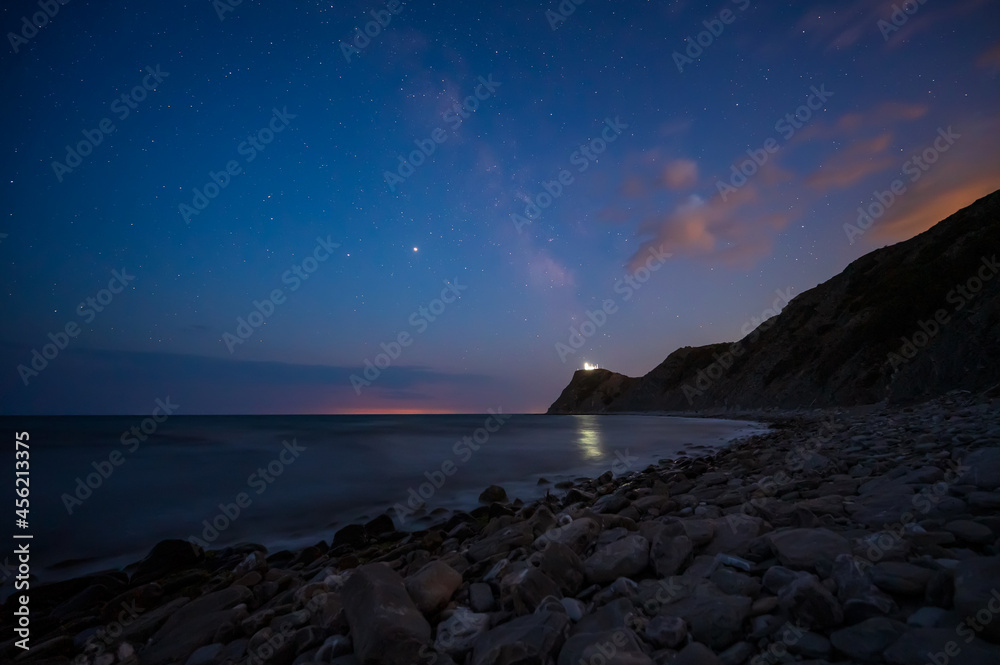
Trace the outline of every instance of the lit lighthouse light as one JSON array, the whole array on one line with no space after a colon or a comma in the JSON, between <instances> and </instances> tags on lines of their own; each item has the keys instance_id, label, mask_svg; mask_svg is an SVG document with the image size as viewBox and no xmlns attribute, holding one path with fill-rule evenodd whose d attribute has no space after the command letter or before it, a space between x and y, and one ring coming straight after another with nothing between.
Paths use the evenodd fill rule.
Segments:
<instances>
[{"instance_id":1,"label":"lit lighthouse light","mask_svg":"<svg viewBox=\"0 0 1000 665\"><path fill-rule=\"evenodd\" d=\"M599 369L599 365L587 363L585 361L583 369L587 371L589 371Z\"/></svg>"}]
</instances>

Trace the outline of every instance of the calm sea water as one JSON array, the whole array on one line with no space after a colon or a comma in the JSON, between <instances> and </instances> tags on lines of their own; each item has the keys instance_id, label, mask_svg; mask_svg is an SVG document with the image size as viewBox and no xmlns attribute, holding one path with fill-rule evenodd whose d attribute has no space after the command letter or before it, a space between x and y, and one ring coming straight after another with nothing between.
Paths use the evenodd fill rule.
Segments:
<instances>
[{"instance_id":1,"label":"calm sea water","mask_svg":"<svg viewBox=\"0 0 1000 665\"><path fill-rule=\"evenodd\" d=\"M366 520L412 499L411 489L425 498L425 512L475 508L479 493L490 484L503 485L510 498L536 499L561 480L596 476L610 469L618 475L682 453L695 455L764 429L757 423L649 416L511 416L500 426L486 415L171 417L143 442L128 431L142 423L142 417L0 418L5 438L13 442L13 431L30 432L31 501L28 533L32 533L33 569L45 582L137 561L159 540L195 536L217 547L240 542L260 542L272 551L329 541L338 528L353 521ZM221 505L240 508L236 520L221 515ZM413 515L400 526L413 529L427 524ZM8 455L4 474L13 476L13 454ZM206 530L206 519L219 534ZM537 484L544 476L551 484Z\"/></svg>"}]
</instances>

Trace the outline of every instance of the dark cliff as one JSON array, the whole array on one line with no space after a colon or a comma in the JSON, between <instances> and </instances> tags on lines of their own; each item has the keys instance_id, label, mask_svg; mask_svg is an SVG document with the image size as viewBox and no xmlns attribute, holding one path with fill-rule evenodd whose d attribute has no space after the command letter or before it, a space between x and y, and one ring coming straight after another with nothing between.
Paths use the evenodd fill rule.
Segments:
<instances>
[{"instance_id":1,"label":"dark cliff","mask_svg":"<svg viewBox=\"0 0 1000 665\"><path fill-rule=\"evenodd\" d=\"M1000 266L1000 192L993 193L907 241L873 251L850 264L841 274L793 298L779 315L768 320L738 342L677 349L644 377L632 378L605 370L594 372L578 371L548 413L592 413L664 410L679 411L724 408L788 408L861 405L884 401L915 401L958 389L977 392L1000 384Z\"/></svg>"}]
</instances>

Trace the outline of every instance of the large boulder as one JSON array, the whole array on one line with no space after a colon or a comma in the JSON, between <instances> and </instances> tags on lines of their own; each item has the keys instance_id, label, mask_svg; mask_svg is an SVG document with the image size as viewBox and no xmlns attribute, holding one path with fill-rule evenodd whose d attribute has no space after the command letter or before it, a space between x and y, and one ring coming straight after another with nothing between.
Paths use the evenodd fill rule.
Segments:
<instances>
[{"instance_id":1,"label":"large boulder","mask_svg":"<svg viewBox=\"0 0 1000 665\"><path fill-rule=\"evenodd\" d=\"M872 663L877 663L883 660L882 653L900 638L908 629L905 624L883 617L874 617L849 627L835 631L830 636L830 641L835 648L844 654L855 660Z\"/></svg>"},{"instance_id":2,"label":"large boulder","mask_svg":"<svg viewBox=\"0 0 1000 665\"><path fill-rule=\"evenodd\" d=\"M607 665L654 665L652 660L644 653L634 633L628 628L620 627L616 629L593 633L582 633L568 639L559 654L558 665L577 665L581 663L603 663Z\"/></svg>"},{"instance_id":3,"label":"large boulder","mask_svg":"<svg viewBox=\"0 0 1000 665\"><path fill-rule=\"evenodd\" d=\"M650 554L655 572L659 577L668 577L681 573L690 559L693 549L693 543L687 535L673 536L666 531L662 531L653 542Z\"/></svg>"},{"instance_id":4,"label":"large boulder","mask_svg":"<svg viewBox=\"0 0 1000 665\"><path fill-rule=\"evenodd\" d=\"M414 654L431 641L431 628L407 592L403 579L391 568L385 564L377 563L363 566L354 570L342 591L344 610L358 660L364 663L373 661L388 665L411 665Z\"/></svg>"},{"instance_id":5,"label":"large boulder","mask_svg":"<svg viewBox=\"0 0 1000 665\"><path fill-rule=\"evenodd\" d=\"M406 579L405 586L407 591L419 610L426 615L432 615L438 613L447 605L455 591L461 586L463 579L461 575L443 561L432 561L424 566L418 571Z\"/></svg>"},{"instance_id":6,"label":"large boulder","mask_svg":"<svg viewBox=\"0 0 1000 665\"><path fill-rule=\"evenodd\" d=\"M629 577L640 574L649 564L649 543L641 536L633 534L598 548L596 552L584 561L584 566L588 580L592 583L599 584L608 584L620 577Z\"/></svg>"},{"instance_id":7,"label":"large boulder","mask_svg":"<svg viewBox=\"0 0 1000 665\"><path fill-rule=\"evenodd\" d=\"M709 593L704 595L693 595L663 606L659 614L678 617L686 622L694 639L707 645L716 651L722 651L743 637L743 623L749 614L753 599L743 596L729 596L718 593Z\"/></svg>"},{"instance_id":8,"label":"large boulder","mask_svg":"<svg viewBox=\"0 0 1000 665\"><path fill-rule=\"evenodd\" d=\"M211 644L218 630L228 624L234 624L239 620L246 617L246 609L233 609L238 605L253 601L253 594L247 587L235 585L225 589L207 594L179 607L166 621L140 653L141 663L151 665L166 665L170 663L183 662L199 648Z\"/></svg>"},{"instance_id":9,"label":"large boulder","mask_svg":"<svg viewBox=\"0 0 1000 665\"><path fill-rule=\"evenodd\" d=\"M790 568L802 570L814 570L826 576L831 572L834 560L840 555L852 553L850 543L842 536L824 528L799 528L775 533L770 536L771 547L781 564Z\"/></svg>"},{"instance_id":10,"label":"large boulder","mask_svg":"<svg viewBox=\"0 0 1000 665\"><path fill-rule=\"evenodd\" d=\"M1000 607L1000 556L978 557L961 561L955 572L955 594L954 601L955 609L964 620L974 622L976 626L982 627L977 636L994 643L1000 644L1000 621L997 617L997 611ZM990 618L984 622L981 617L988 614Z\"/></svg>"},{"instance_id":11,"label":"large boulder","mask_svg":"<svg viewBox=\"0 0 1000 665\"><path fill-rule=\"evenodd\" d=\"M565 613L543 610L538 613L521 617L495 627L476 641L469 665L507 665L511 663L543 663L553 659L557 651L563 644L569 619Z\"/></svg>"},{"instance_id":12,"label":"large boulder","mask_svg":"<svg viewBox=\"0 0 1000 665\"><path fill-rule=\"evenodd\" d=\"M539 536L534 542L534 548L542 549L553 543L561 543L569 547L578 555L584 555L601 533L601 526L595 519L584 517L565 525L551 529Z\"/></svg>"},{"instance_id":13,"label":"large boulder","mask_svg":"<svg viewBox=\"0 0 1000 665\"><path fill-rule=\"evenodd\" d=\"M991 490L1000 488L1000 447L992 447L978 450L967 456L962 464L967 468L958 481L961 484L969 484L974 485L983 490Z\"/></svg>"}]
</instances>

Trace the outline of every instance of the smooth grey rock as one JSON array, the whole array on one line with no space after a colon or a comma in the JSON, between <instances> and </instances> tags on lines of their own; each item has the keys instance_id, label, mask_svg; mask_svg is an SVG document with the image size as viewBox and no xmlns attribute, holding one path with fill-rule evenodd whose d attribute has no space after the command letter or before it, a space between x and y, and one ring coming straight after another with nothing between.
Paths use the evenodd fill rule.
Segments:
<instances>
[{"instance_id":1,"label":"smooth grey rock","mask_svg":"<svg viewBox=\"0 0 1000 665\"><path fill-rule=\"evenodd\" d=\"M673 660L669 661L670 665L723 665L718 657L709 647L704 644L697 642L692 642L682 649Z\"/></svg>"},{"instance_id":2,"label":"smooth grey rock","mask_svg":"<svg viewBox=\"0 0 1000 665\"><path fill-rule=\"evenodd\" d=\"M246 587L233 586L204 595L182 606L170 616L140 653L140 659L144 665L162 665L183 661L199 648L213 642L216 632L224 625L234 623L240 617L245 615L245 609L232 609L237 605L253 601L253 594Z\"/></svg>"},{"instance_id":3,"label":"smooth grey rock","mask_svg":"<svg viewBox=\"0 0 1000 665\"><path fill-rule=\"evenodd\" d=\"M495 603L492 589L489 584L481 582L470 584L469 593L470 605L474 612L482 613L492 611L495 607Z\"/></svg>"},{"instance_id":4,"label":"smooth grey rock","mask_svg":"<svg viewBox=\"0 0 1000 665\"><path fill-rule=\"evenodd\" d=\"M975 485L982 490L994 490L1000 487L1000 447L992 447L978 450L967 456L963 462L966 470L958 480L959 484Z\"/></svg>"},{"instance_id":5,"label":"smooth grey rock","mask_svg":"<svg viewBox=\"0 0 1000 665\"><path fill-rule=\"evenodd\" d=\"M811 575L798 577L783 588L779 594L779 603L782 608L806 627L820 629L833 627L843 623L843 609L837 600L819 581L815 576Z\"/></svg>"},{"instance_id":6,"label":"smooth grey rock","mask_svg":"<svg viewBox=\"0 0 1000 665\"><path fill-rule=\"evenodd\" d=\"M534 540L534 548L539 549L546 547L548 543L561 543L569 547L578 555L582 556L597 539L601 532L601 525L593 519L588 517L582 517L568 524L551 529Z\"/></svg>"},{"instance_id":7,"label":"smooth grey rock","mask_svg":"<svg viewBox=\"0 0 1000 665\"><path fill-rule=\"evenodd\" d=\"M415 573L406 578L405 585L407 591L419 610L426 615L432 615L438 613L447 605L455 591L461 586L463 580L462 575L445 563L439 560L428 563Z\"/></svg>"},{"instance_id":8,"label":"smooth grey rock","mask_svg":"<svg viewBox=\"0 0 1000 665\"><path fill-rule=\"evenodd\" d=\"M685 567L689 561L693 550L693 543L687 535L672 536L666 531L662 531L652 545L650 555L654 570L659 577L667 577L679 574Z\"/></svg>"},{"instance_id":9,"label":"smooth grey rock","mask_svg":"<svg viewBox=\"0 0 1000 665\"><path fill-rule=\"evenodd\" d=\"M814 570L823 575L828 575L832 569L833 563L837 556L851 553L850 544L845 538L825 528L814 529L794 529L772 534L770 540L773 552L785 567L802 570Z\"/></svg>"},{"instance_id":10,"label":"smooth grey rock","mask_svg":"<svg viewBox=\"0 0 1000 665\"><path fill-rule=\"evenodd\" d=\"M357 658L363 662L376 660L385 665L412 665L412 655L431 642L431 627L413 602L406 590L404 580L388 565L375 563L356 568L343 588L343 606Z\"/></svg>"},{"instance_id":11,"label":"smooth grey rock","mask_svg":"<svg viewBox=\"0 0 1000 665\"><path fill-rule=\"evenodd\" d=\"M926 568L902 562L881 562L871 568L871 581L879 588L889 593L905 595L918 595L922 596L932 575L932 571Z\"/></svg>"},{"instance_id":12,"label":"smooth grey rock","mask_svg":"<svg viewBox=\"0 0 1000 665\"><path fill-rule=\"evenodd\" d=\"M977 557L960 562L956 568L954 580L955 588L954 605L957 612L964 620L973 621L978 625L983 627L978 636L990 642L1000 644L1000 619L994 609L1000 609L1000 555L991 557ZM981 617L977 618L980 613L989 616L989 620L984 622Z\"/></svg>"},{"instance_id":13,"label":"smooth grey rock","mask_svg":"<svg viewBox=\"0 0 1000 665\"><path fill-rule=\"evenodd\" d=\"M559 654L558 665L577 665L581 663L595 663L600 662L606 665L654 665L653 661L644 653L635 635L630 628L618 627L617 629L598 632L591 632L574 635L568 639Z\"/></svg>"},{"instance_id":14,"label":"smooth grey rock","mask_svg":"<svg viewBox=\"0 0 1000 665\"><path fill-rule=\"evenodd\" d=\"M471 650L478 639L487 632L490 626L490 616L486 614L475 613L464 607L458 607L450 618L441 622L437 627L437 632L434 646L437 651L456 657L461 656Z\"/></svg>"},{"instance_id":15,"label":"smooth grey rock","mask_svg":"<svg viewBox=\"0 0 1000 665\"><path fill-rule=\"evenodd\" d=\"M904 624L887 618L877 617L831 633L830 641L837 650L853 659L865 662L881 662L883 652L903 635L907 630Z\"/></svg>"},{"instance_id":16,"label":"smooth grey rock","mask_svg":"<svg viewBox=\"0 0 1000 665\"><path fill-rule=\"evenodd\" d=\"M528 566L505 576L500 582L502 600L506 607L508 603L518 615L530 614L535 611L544 599L550 595L560 599L562 595L556 584L536 567Z\"/></svg>"},{"instance_id":17,"label":"smooth grey rock","mask_svg":"<svg viewBox=\"0 0 1000 665\"><path fill-rule=\"evenodd\" d=\"M541 663L553 657L563 643L566 629L570 619L564 613L542 612L518 618L495 627L476 641L469 665L505 665L518 662L530 663L535 662Z\"/></svg>"},{"instance_id":18,"label":"smooth grey rock","mask_svg":"<svg viewBox=\"0 0 1000 665\"><path fill-rule=\"evenodd\" d=\"M685 642L688 632L686 624L682 618L666 615L657 615L647 622L645 629L645 639L657 648L676 648Z\"/></svg>"},{"instance_id":19,"label":"smooth grey rock","mask_svg":"<svg viewBox=\"0 0 1000 665\"><path fill-rule=\"evenodd\" d=\"M685 620L694 639L704 643L716 650L725 649L737 641L743 634L743 622L748 617L752 601L749 597L724 595L717 592L690 596L666 605L660 609L659 614L679 617Z\"/></svg>"},{"instance_id":20,"label":"smooth grey rock","mask_svg":"<svg viewBox=\"0 0 1000 665\"><path fill-rule=\"evenodd\" d=\"M583 562L588 581L595 584L608 584L620 577L630 577L638 574L645 570L649 562L649 543L639 535L630 535L622 539L600 547L589 557Z\"/></svg>"}]
</instances>

